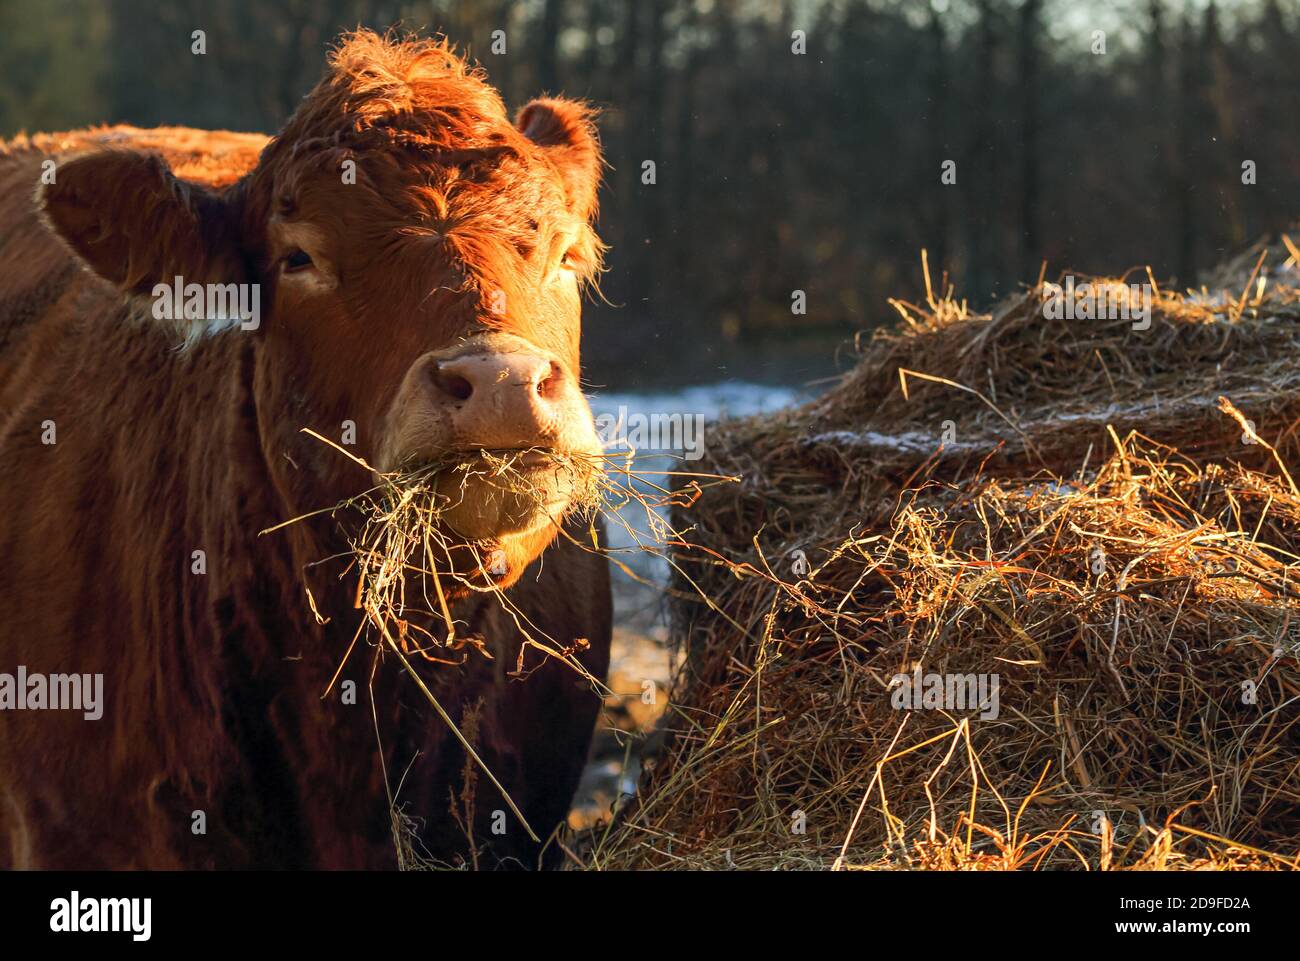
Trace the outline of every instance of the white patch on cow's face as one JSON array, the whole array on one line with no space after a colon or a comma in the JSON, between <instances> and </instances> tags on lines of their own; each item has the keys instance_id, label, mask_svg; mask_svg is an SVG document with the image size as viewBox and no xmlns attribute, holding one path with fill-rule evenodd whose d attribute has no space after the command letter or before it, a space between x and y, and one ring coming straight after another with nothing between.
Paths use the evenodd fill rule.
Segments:
<instances>
[{"instance_id":1,"label":"white patch on cow's face","mask_svg":"<svg viewBox=\"0 0 1300 961\"><path fill-rule=\"evenodd\" d=\"M190 327L186 340L186 347L206 337L214 337L226 331L240 329L248 329L246 325L248 321L233 313L227 311L224 315L217 313L212 313L207 316L202 324ZM260 309L257 324L260 325ZM246 285L251 289L255 285Z\"/></svg>"},{"instance_id":2,"label":"white patch on cow's face","mask_svg":"<svg viewBox=\"0 0 1300 961\"><path fill-rule=\"evenodd\" d=\"M146 294L127 294L128 315L133 321L145 326L163 326L181 339L176 348L183 353L204 340L232 330L257 330L261 323L261 285L256 283L187 281L182 275L174 275L170 282L159 282Z\"/></svg>"},{"instance_id":3,"label":"white patch on cow's face","mask_svg":"<svg viewBox=\"0 0 1300 961\"><path fill-rule=\"evenodd\" d=\"M300 296L333 291L338 285L336 269L325 242L325 231L314 225L303 221L289 222L274 216L268 226L268 238L273 259L272 268L279 284ZM182 278L173 278L172 283L158 285L181 291L181 295L172 296L164 313L169 314L167 320L182 339L178 347L183 353L202 341L235 330L256 330L260 325L261 292L261 284L203 284L209 300L217 289L228 300L237 295L241 310L204 310L201 315L183 312L189 301L190 285ZM128 296L131 317L142 323L156 323L159 319L158 287L152 296ZM246 310L251 303L253 310L251 317Z\"/></svg>"}]
</instances>

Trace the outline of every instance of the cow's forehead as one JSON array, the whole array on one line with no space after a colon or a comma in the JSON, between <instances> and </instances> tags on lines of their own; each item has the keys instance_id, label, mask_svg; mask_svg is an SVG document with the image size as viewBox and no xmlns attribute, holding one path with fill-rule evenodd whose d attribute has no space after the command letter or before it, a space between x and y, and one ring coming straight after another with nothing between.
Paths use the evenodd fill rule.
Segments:
<instances>
[{"instance_id":1,"label":"cow's forehead","mask_svg":"<svg viewBox=\"0 0 1300 961\"><path fill-rule=\"evenodd\" d=\"M563 179L544 152L512 124L496 91L443 44L431 41L393 45L362 38L347 42L332 58L330 72L301 104L278 137L264 150L255 180L266 193L267 212L289 216L305 191L365 181L380 202L374 215L419 222L455 222L474 217L490 217L499 229L563 226L566 210ZM346 193L328 189L332 203L346 202Z\"/></svg>"},{"instance_id":2,"label":"cow's forehead","mask_svg":"<svg viewBox=\"0 0 1300 961\"><path fill-rule=\"evenodd\" d=\"M562 182L544 165L515 158L448 166L412 150L356 153L343 149L282 171L275 184L276 197L267 223L270 238L283 244L299 236L285 225L301 224L314 240L313 249L329 248L340 259L364 263L405 252L414 258L432 253L472 275L505 277L524 275L548 262L559 247L581 241L588 229L567 207ZM345 156L355 162L360 188L342 181L337 172Z\"/></svg>"},{"instance_id":3,"label":"cow's forehead","mask_svg":"<svg viewBox=\"0 0 1300 961\"><path fill-rule=\"evenodd\" d=\"M563 257L581 284L593 283L601 268L603 247L583 212L572 208L566 179L552 150L529 139L509 117L498 92L441 41L416 41L394 44L364 33L346 42L331 58L330 69L263 153L251 183L248 227L261 232L276 218L318 220L342 266L365 270L382 262L441 260L447 269L480 286L507 289L540 277Z\"/></svg>"},{"instance_id":4,"label":"cow's forehead","mask_svg":"<svg viewBox=\"0 0 1300 961\"><path fill-rule=\"evenodd\" d=\"M530 154L533 146L509 121L503 101L480 70L472 68L441 41L420 41L392 44L368 34L347 40L331 57L329 72L298 106L271 151L271 160L299 160L322 149L341 148L362 152L378 150L407 151L440 166L478 166L487 160Z\"/></svg>"},{"instance_id":5,"label":"cow's forehead","mask_svg":"<svg viewBox=\"0 0 1300 961\"><path fill-rule=\"evenodd\" d=\"M290 216L304 192L320 188L332 204L346 199L349 184L363 183L382 202L375 214L391 209L427 222L445 221L460 216L491 214L534 224L563 217L566 210L564 185L556 170L539 157L486 151L461 151L451 157L445 152L392 147L356 148L345 145L279 164L273 175L275 213Z\"/></svg>"}]
</instances>

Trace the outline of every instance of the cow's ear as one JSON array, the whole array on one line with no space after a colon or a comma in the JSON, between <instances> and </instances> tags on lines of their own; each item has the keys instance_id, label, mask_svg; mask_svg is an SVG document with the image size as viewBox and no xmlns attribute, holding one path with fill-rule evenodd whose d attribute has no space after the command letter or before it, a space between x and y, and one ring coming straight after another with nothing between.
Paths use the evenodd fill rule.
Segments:
<instances>
[{"instance_id":1,"label":"cow's ear","mask_svg":"<svg viewBox=\"0 0 1300 961\"><path fill-rule=\"evenodd\" d=\"M584 103L566 99L546 98L532 101L521 110L517 122L518 127L531 141L545 148L563 176L571 209L586 221L596 214L598 192L603 161L592 108Z\"/></svg>"},{"instance_id":2,"label":"cow's ear","mask_svg":"<svg viewBox=\"0 0 1300 961\"><path fill-rule=\"evenodd\" d=\"M56 168L54 182L42 186L37 201L49 226L95 272L128 293L147 295L157 283L170 283L179 275L187 284L242 281L244 269L236 238L234 219L223 198L203 186L178 179L159 156L139 152L104 151L61 162Z\"/></svg>"}]
</instances>

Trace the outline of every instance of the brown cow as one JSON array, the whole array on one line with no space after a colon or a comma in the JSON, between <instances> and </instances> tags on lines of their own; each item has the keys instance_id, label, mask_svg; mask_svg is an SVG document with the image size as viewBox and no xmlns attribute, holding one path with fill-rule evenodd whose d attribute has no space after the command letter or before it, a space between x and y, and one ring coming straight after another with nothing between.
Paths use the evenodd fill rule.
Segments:
<instances>
[{"instance_id":1,"label":"brown cow","mask_svg":"<svg viewBox=\"0 0 1300 961\"><path fill-rule=\"evenodd\" d=\"M489 867L546 863L558 846L536 844L391 652L359 640L349 510L323 513L260 537L258 532L357 495L377 480L355 461L302 431L308 427L381 472L425 464L482 465L489 451L512 458L544 497L506 502L476 474L441 524L457 636L481 638L482 649L438 650L446 664L409 659L542 841L563 821L584 762L609 656L610 603L607 567L571 506L583 497L581 472L560 470L600 452L579 379L580 291L599 269L602 247L592 229L601 161L589 111L570 100L534 100L511 125L498 94L442 42L386 39L364 31L344 39L323 78L276 138L175 129L110 128L21 139L0 153L0 671L14 679L0 704L0 865L45 868L150 867L393 867L414 859ZM19 668L28 675L102 675L101 718L13 702ZM163 289L178 284L257 295L257 311L166 310ZM519 675L520 625L570 651L569 662L528 649ZM481 561L476 573L452 556L468 549Z\"/></svg>"}]
</instances>

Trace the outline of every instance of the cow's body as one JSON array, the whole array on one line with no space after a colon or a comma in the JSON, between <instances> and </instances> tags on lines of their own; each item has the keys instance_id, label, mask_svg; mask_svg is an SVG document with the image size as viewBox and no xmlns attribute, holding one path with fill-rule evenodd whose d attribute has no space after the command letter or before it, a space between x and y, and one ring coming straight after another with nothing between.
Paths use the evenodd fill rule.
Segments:
<instances>
[{"instance_id":1,"label":"cow's body","mask_svg":"<svg viewBox=\"0 0 1300 961\"><path fill-rule=\"evenodd\" d=\"M0 866L47 868L150 867L397 867L389 791L418 834L409 854L446 863L536 865L539 850L394 658L360 640L335 680L359 624L346 557L318 563L348 550L337 520L320 516L259 537L270 526L333 503L336 493L371 486L359 469L299 428L338 433L333 411L316 411L293 376L266 360L263 339L231 330L182 350L164 331L128 318L122 293L84 268L40 221L33 201L43 159L107 143L162 150L179 176L222 189L255 164L261 138L188 131L115 130L37 138L0 156L0 672L103 674L105 703L99 721L68 711L0 711ZM571 668L530 652L526 679L511 679L522 636L494 594L472 594L452 603L462 634L481 634L495 659L467 650L464 667L412 662L543 839L563 820L581 770L600 698ZM607 667L611 610L605 562L560 538L505 594L538 628L564 644L582 637L591 645L578 659L599 679ZM466 770L472 783L472 843L450 809L464 813ZM356 704L345 703L345 681L355 682ZM202 551L207 573L195 573L195 551ZM478 703L477 722L462 716Z\"/></svg>"}]
</instances>

